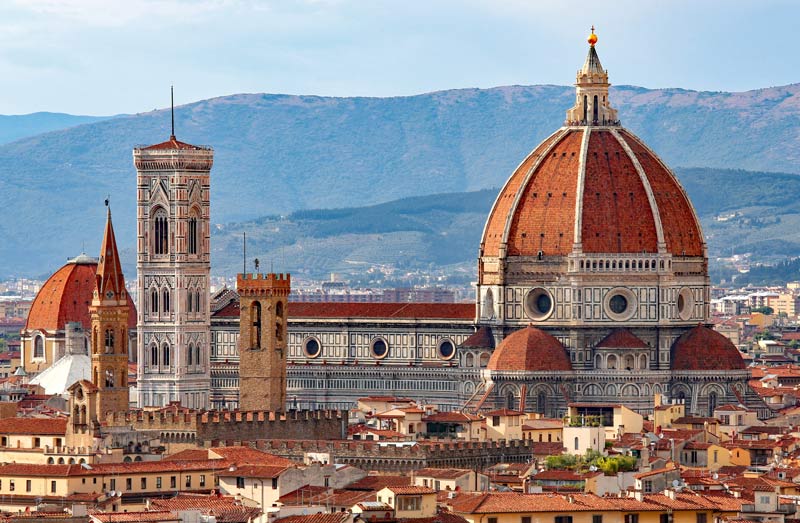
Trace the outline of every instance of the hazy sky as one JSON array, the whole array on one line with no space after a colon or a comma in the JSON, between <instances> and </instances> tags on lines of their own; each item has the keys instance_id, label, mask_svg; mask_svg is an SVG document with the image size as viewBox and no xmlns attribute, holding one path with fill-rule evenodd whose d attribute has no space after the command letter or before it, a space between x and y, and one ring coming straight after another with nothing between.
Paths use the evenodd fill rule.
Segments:
<instances>
[{"instance_id":1,"label":"hazy sky","mask_svg":"<svg viewBox=\"0 0 800 523\"><path fill-rule=\"evenodd\" d=\"M0 115L52 111L99 115L138 112L168 105L170 83L175 83L177 104L239 92L381 96L404 95L443 89L538 83L570 84L584 58L589 25L597 25L598 51L615 84L735 91L799 82L797 50L800 21L798 1L610 0L585 1L535 0L359 0L0 0Z\"/></svg>"}]
</instances>

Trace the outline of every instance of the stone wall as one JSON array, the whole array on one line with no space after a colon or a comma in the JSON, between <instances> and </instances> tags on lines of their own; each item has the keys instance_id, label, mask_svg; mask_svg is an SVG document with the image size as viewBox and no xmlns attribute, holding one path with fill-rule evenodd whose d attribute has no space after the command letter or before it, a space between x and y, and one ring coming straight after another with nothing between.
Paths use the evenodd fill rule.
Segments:
<instances>
[{"instance_id":1,"label":"stone wall","mask_svg":"<svg viewBox=\"0 0 800 523\"><path fill-rule=\"evenodd\" d=\"M367 471L394 472L409 472L427 467L483 469L498 463L521 463L530 461L533 456L533 442L524 440L487 442L418 443L401 446L368 441L325 441L313 440L291 441L261 440L255 441L228 440L211 442L215 445L247 445L266 452L298 461L302 461L308 453L328 454L332 463L353 465Z\"/></svg>"}]
</instances>

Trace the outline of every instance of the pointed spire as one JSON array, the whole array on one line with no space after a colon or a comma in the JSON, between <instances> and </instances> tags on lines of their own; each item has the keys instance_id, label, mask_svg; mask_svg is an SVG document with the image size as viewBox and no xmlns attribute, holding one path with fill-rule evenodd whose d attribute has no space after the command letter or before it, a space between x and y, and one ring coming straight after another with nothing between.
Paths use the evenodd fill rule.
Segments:
<instances>
[{"instance_id":1,"label":"pointed spire","mask_svg":"<svg viewBox=\"0 0 800 523\"><path fill-rule=\"evenodd\" d=\"M171 86L171 130L170 141L176 141L175 133L175 129L174 108L174 86Z\"/></svg>"},{"instance_id":2,"label":"pointed spire","mask_svg":"<svg viewBox=\"0 0 800 523\"><path fill-rule=\"evenodd\" d=\"M96 295L95 299L100 302L107 300L121 301L125 301L125 285L124 278L121 267L120 258L115 238L112 222L110 207L106 199L107 213L107 220L98 263L96 277Z\"/></svg>"}]
</instances>

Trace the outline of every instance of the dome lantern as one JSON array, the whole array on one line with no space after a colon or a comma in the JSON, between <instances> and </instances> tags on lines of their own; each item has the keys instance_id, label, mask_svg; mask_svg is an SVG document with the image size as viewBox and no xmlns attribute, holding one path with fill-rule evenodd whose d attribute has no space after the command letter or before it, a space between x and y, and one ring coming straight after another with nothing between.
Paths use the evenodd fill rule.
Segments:
<instances>
[{"instance_id":1,"label":"dome lantern","mask_svg":"<svg viewBox=\"0 0 800 523\"><path fill-rule=\"evenodd\" d=\"M587 57L582 68L578 71L576 79L576 98L575 105L567 111L566 120L567 125L588 125L599 126L619 125L617 110L611 107L608 97L609 84L607 71L602 68L595 46L598 40L593 27L588 39L589 49Z\"/></svg>"}]
</instances>

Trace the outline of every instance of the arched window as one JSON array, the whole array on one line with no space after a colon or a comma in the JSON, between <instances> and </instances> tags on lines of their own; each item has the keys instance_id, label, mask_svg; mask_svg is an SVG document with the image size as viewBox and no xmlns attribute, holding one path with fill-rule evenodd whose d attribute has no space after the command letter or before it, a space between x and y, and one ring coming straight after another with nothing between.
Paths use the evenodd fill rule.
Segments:
<instances>
[{"instance_id":1,"label":"arched window","mask_svg":"<svg viewBox=\"0 0 800 523\"><path fill-rule=\"evenodd\" d=\"M251 344L252 348L259 349L261 348L261 306L259 301L254 301L251 307L252 328L251 333Z\"/></svg>"},{"instance_id":2,"label":"arched window","mask_svg":"<svg viewBox=\"0 0 800 523\"><path fill-rule=\"evenodd\" d=\"M170 294L169 289L165 288L162 292L163 299L162 300L163 308L163 312L165 313L169 313L170 311Z\"/></svg>"},{"instance_id":3,"label":"arched window","mask_svg":"<svg viewBox=\"0 0 800 523\"><path fill-rule=\"evenodd\" d=\"M37 335L34 339L34 349L33 353L35 358L44 358L44 339L42 335Z\"/></svg>"},{"instance_id":4,"label":"arched window","mask_svg":"<svg viewBox=\"0 0 800 523\"><path fill-rule=\"evenodd\" d=\"M583 103L583 116L584 124L588 119L588 98L585 94L584 96Z\"/></svg>"},{"instance_id":5,"label":"arched window","mask_svg":"<svg viewBox=\"0 0 800 523\"><path fill-rule=\"evenodd\" d=\"M94 353L97 353L99 348L98 345L98 329L99 328L95 327L92 332L92 349Z\"/></svg>"},{"instance_id":6,"label":"arched window","mask_svg":"<svg viewBox=\"0 0 800 523\"><path fill-rule=\"evenodd\" d=\"M170 367L170 348L169 346L166 342L162 347L162 365L166 367Z\"/></svg>"},{"instance_id":7,"label":"arched window","mask_svg":"<svg viewBox=\"0 0 800 523\"><path fill-rule=\"evenodd\" d=\"M474 365L474 357L472 353L466 355L465 360L465 366L468 367L473 367Z\"/></svg>"},{"instance_id":8,"label":"arched window","mask_svg":"<svg viewBox=\"0 0 800 523\"><path fill-rule=\"evenodd\" d=\"M617 367L617 358L615 355L611 354L607 356L607 365L606 365L608 369L616 369Z\"/></svg>"},{"instance_id":9,"label":"arched window","mask_svg":"<svg viewBox=\"0 0 800 523\"><path fill-rule=\"evenodd\" d=\"M479 366L482 368L487 366L489 361L490 357L489 353L482 353L479 358Z\"/></svg>"},{"instance_id":10,"label":"arched window","mask_svg":"<svg viewBox=\"0 0 800 523\"><path fill-rule=\"evenodd\" d=\"M201 295L200 291L196 291L195 294L195 312L199 313L202 311L201 306Z\"/></svg>"},{"instance_id":11,"label":"arched window","mask_svg":"<svg viewBox=\"0 0 800 523\"><path fill-rule=\"evenodd\" d=\"M197 254L197 218L193 216L188 219L188 254L193 255Z\"/></svg>"},{"instance_id":12,"label":"arched window","mask_svg":"<svg viewBox=\"0 0 800 523\"><path fill-rule=\"evenodd\" d=\"M576 436L574 439L574 450L578 451L579 449L580 442L579 441L579 437Z\"/></svg>"},{"instance_id":13,"label":"arched window","mask_svg":"<svg viewBox=\"0 0 800 523\"><path fill-rule=\"evenodd\" d=\"M191 342L188 346L187 351L187 365L192 365L193 361L193 356L194 348L192 343Z\"/></svg>"},{"instance_id":14,"label":"arched window","mask_svg":"<svg viewBox=\"0 0 800 523\"><path fill-rule=\"evenodd\" d=\"M709 417L713 416L714 412L717 407L717 401L718 401L716 392L710 392L708 398L708 415Z\"/></svg>"},{"instance_id":15,"label":"arched window","mask_svg":"<svg viewBox=\"0 0 800 523\"><path fill-rule=\"evenodd\" d=\"M202 356L202 349L200 344L199 343L196 347L195 352L195 357L196 359L195 363L197 366L201 366Z\"/></svg>"},{"instance_id":16,"label":"arched window","mask_svg":"<svg viewBox=\"0 0 800 523\"><path fill-rule=\"evenodd\" d=\"M115 385L114 371L109 369L105 371L105 387L109 388L113 388Z\"/></svg>"},{"instance_id":17,"label":"arched window","mask_svg":"<svg viewBox=\"0 0 800 523\"><path fill-rule=\"evenodd\" d=\"M105 347L104 352L107 354L114 354L114 333L113 329L105 329Z\"/></svg>"},{"instance_id":18,"label":"arched window","mask_svg":"<svg viewBox=\"0 0 800 523\"><path fill-rule=\"evenodd\" d=\"M168 237L169 229L167 213L164 209L160 208L153 213L153 253L157 255L162 255L169 254Z\"/></svg>"},{"instance_id":19,"label":"arched window","mask_svg":"<svg viewBox=\"0 0 800 523\"><path fill-rule=\"evenodd\" d=\"M275 313L277 317L283 319L284 315L284 306L282 302L278 301L276 305Z\"/></svg>"},{"instance_id":20,"label":"arched window","mask_svg":"<svg viewBox=\"0 0 800 523\"><path fill-rule=\"evenodd\" d=\"M546 394L543 390L537 394L537 398L536 411L541 414L546 414L547 398Z\"/></svg>"},{"instance_id":21,"label":"arched window","mask_svg":"<svg viewBox=\"0 0 800 523\"><path fill-rule=\"evenodd\" d=\"M596 122L598 121L598 116L599 118L598 111L599 110L598 103L598 99L597 95L595 95L593 101L593 121Z\"/></svg>"},{"instance_id":22,"label":"arched window","mask_svg":"<svg viewBox=\"0 0 800 523\"><path fill-rule=\"evenodd\" d=\"M187 294L186 305L187 310L188 314L193 312L194 297L193 293L190 289Z\"/></svg>"},{"instance_id":23,"label":"arched window","mask_svg":"<svg viewBox=\"0 0 800 523\"><path fill-rule=\"evenodd\" d=\"M159 300L158 293L156 289L152 289L150 294L151 308L151 312L156 315L159 311Z\"/></svg>"},{"instance_id":24,"label":"arched window","mask_svg":"<svg viewBox=\"0 0 800 523\"><path fill-rule=\"evenodd\" d=\"M152 344L150 348L150 362L151 366L158 366L159 362L158 352L158 348L156 344Z\"/></svg>"},{"instance_id":25,"label":"arched window","mask_svg":"<svg viewBox=\"0 0 800 523\"><path fill-rule=\"evenodd\" d=\"M514 394L512 391L508 391L506 397L506 408L511 410L515 409L515 399Z\"/></svg>"}]
</instances>

